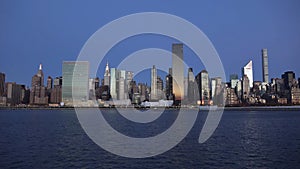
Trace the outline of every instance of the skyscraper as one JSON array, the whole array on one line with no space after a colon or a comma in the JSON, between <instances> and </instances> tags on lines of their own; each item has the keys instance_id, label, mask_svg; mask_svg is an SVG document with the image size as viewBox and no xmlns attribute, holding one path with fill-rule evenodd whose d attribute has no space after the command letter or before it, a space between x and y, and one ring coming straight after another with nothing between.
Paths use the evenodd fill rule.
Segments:
<instances>
[{"instance_id":1,"label":"skyscraper","mask_svg":"<svg viewBox=\"0 0 300 169\"><path fill-rule=\"evenodd\" d=\"M67 105L80 104L83 100L83 102L87 100L89 95L88 96L88 91L89 71L89 62L85 61L64 61L62 67L63 80L62 83L62 102L63 102Z\"/></svg>"},{"instance_id":2,"label":"skyscraper","mask_svg":"<svg viewBox=\"0 0 300 169\"><path fill-rule=\"evenodd\" d=\"M262 49L262 68L263 78L263 82L268 83L269 83L269 78L268 63L268 58L267 49Z\"/></svg>"},{"instance_id":3,"label":"skyscraper","mask_svg":"<svg viewBox=\"0 0 300 169\"><path fill-rule=\"evenodd\" d=\"M169 73L166 77L165 79L166 83L166 98L169 100L173 100L173 86L172 82L173 84L172 75L172 68L169 68Z\"/></svg>"},{"instance_id":4,"label":"skyscraper","mask_svg":"<svg viewBox=\"0 0 300 169\"><path fill-rule=\"evenodd\" d=\"M233 90L236 86L238 82L239 81L238 76L237 74L231 74L230 77L230 83L232 89L233 87Z\"/></svg>"},{"instance_id":5,"label":"skyscraper","mask_svg":"<svg viewBox=\"0 0 300 169\"><path fill-rule=\"evenodd\" d=\"M40 63L38 72L32 78L31 88L30 95L30 104L48 104L48 97L46 91L46 87L44 85L44 75L42 69L42 63L41 65Z\"/></svg>"},{"instance_id":6,"label":"skyscraper","mask_svg":"<svg viewBox=\"0 0 300 169\"><path fill-rule=\"evenodd\" d=\"M153 100L157 100L157 70L154 64L153 67L151 70L151 88L150 99Z\"/></svg>"},{"instance_id":7,"label":"skyscraper","mask_svg":"<svg viewBox=\"0 0 300 169\"><path fill-rule=\"evenodd\" d=\"M50 100L51 103L55 103L57 104L61 102L62 102L62 77L56 77L54 80L53 87L51 91Z\"/></svg>"},{"instance_id":8,"label":"skyscraper","mask_svg":"<svg viewBox=\"0 0 300 169\"><path fill-rule=\"evenodd\" d=\"M243 75L242 80L242 98L244 102L247 101L248 97L249 99L250 89L250 81L247 75Z\"/></svg>"},{"instance_id":9,"label":"skyscraper","mask_svg":"<svg viewBox=\"0 0 300 169\"><path fill-rule=\"evenodd\" d=\"M5 74L0 72L0 97L4 95L4 90L5 92L4 88L5 90Z\"/></svg>"},{"instance_id":10,"label":"skyscraper","mask_svg":"<svg viewBox=\"0 0 300 169\"><path fill-rule=\"evenodd\" d=\"M119 70L118 73L119 74L118 77L117 81L118 81L117 99L119 100L123 100L128 98L127 90L126 79L126 71L124 70Z\"/></svg>"},{"instance_id":11,"label":"skyscraper","mask_svg":"<svg viewBox=\"0 0 300 169\"><path fill-rule=\"evenodd\" d=\"M184 73L183 54L183 44L179 43L181 44L172 44L172 67L173 93L175 96L175 101L180 101L184 99Z\"/></svg>"},{"instance_id":12,"label":"skyscraper","mask_svg":"<svg viewBox=\"0 0 300 169\"><path fill-rule=\"evenodd\" d=\"M189 102L193 104L193 103L197 103L194 101L196 101L195 94L196 92L195 87L196 89L195 84L195 78L193 73L193 69L191 68L189 68L188 71L188 77L187 75L188 80L187 91L187 95Z\"/></svg>"},{"instance_id":13,"label":"skyscraper","mask_svg":"<svg viewBox=\"0 0 300 169\"><path fill-rule=\"evenodd\" d=\"M53 78L50 76L48 76L47 81L47 88L46 86L47 90L51 90L52 88Z\"/></svg>"},{"instance_id":14,"label":"skyscraper","mask_svg":"<svg viewBox=\"0 0 300 169\"><path fill-rule=\"evenodd\" d=\"M285 71L283 75L282 73L282 78L284 81L285 90L286 89L288 90L291 89L292 86L296 86L297 81L296 81L295 77L295 73L292 71L287 71L286 73Z\"/></svg>"},{"instance_id":15,"label":"skyscraper","mask_svg":"<svg viewBox=\"0 0 300 169\"><path fill-rule=\"evenodd\" d=\"M104 75L104 85L110 86L110 78L111 74L110 76L110 71L109 67L108 62L107 62Z\"/></svg>"},{"instance_id":16,"label":"skyscraper","mask_svg":"<svg viewBox=\"0 0 300 169\"><path fill-rule=\"evenodd\" d=\"M253 86L253 67L252 60L251 60L243 67L242 72L243 72L242 74L242 78L244 75L248 75L247 76L249 80L249 85L251 89Z\"/></svg>"},{"instance_id":17,"label":"skyscraper","mask_svg":"<svg viewBox=\"0 0 300 169\"><path fill-rule=\"evenodd\" d=\"M196 80L198 85L200 100L200 104L203 105L208 105L210 101L210 88L208 72L206 70L202 70L196 77Z\"/></svg>"},{"instance_id":18,"label":"skyscraper","mask_svg":"<svg viewBox=\"0 0 300 169\"><path fill-rule=\"evenodd\" d=\"M4 85L6 85L6 89L7 103L8 105L13 106L21 103L21 85L17 84L14 82L8 82Z\"/></svg>"},{"instance_id":19,"label":"skyscraper","mask_svg":"<svg viewBox=\"0 0 300 169\"><path fill-rule=\"evenodd\" d=\"M113 99L117 99L117 84L118 74L118 70L115 68L111 68L110 71L111 76L110 79L110 90L111 98Z\"/></svg>"},{"instance_id":20,"label":"skyscraper","mask_svg":"<svg viewBox=\"0 0 300 169\"><path fill-rule=\"evenodd\" d=\"M157 92L157 99L163 99L164 98L163 89L163 81L160 76L157 76L157 86L156 84L157 90L156 88Z\"/></svg>"}]
</instances>

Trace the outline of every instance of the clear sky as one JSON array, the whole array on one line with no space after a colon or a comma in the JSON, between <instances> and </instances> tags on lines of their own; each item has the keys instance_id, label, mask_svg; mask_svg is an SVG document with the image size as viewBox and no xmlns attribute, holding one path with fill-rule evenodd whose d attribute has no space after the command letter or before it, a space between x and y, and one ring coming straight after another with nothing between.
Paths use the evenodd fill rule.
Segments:
<instances>
[{"instance_id":1,"label":"clear sky","mask_svg":"<svg viewBox=\"0 0 300 169\"><path fill-rule=\"evenodd\" d=\"M53 77L61 75L62 61L71 61L76 59L83 45L92 34L107 23L122 16L139 12L163 12L179 16L191 22L204 32L212 42L218 52L225 69L227 78L233 73L241 74L241 68L252 58L254 66L254 80L262 80L261 53L261 48L268 48L270 77L280 77L284 71L293 70L298 78L300 74L300 0L255 0L243 1L237 0L221 1L173 1L158 1L154 0L146 1L130 1L126 0L118 1L94 1L32 0L22 1L0 0L0 72L6 73L6 81L16 81L17 83L29 85L32 77L38 70L38 64L42 63L45 76L49 75ZM153 47L171 50L171 44L176 40L164 37L146 35L131 38L120 43L107 54L106 58L114 67L120 62L120 58L124 58L131 53L140 49ZM188 60L196 73L205 68L201 65ZM102 62L99 69L99 76L102 78L106 64ZM193 53L185 48L185 58L189 58ZM144 76L138 80L143 80Z\"/></svg>"}]
</instances>

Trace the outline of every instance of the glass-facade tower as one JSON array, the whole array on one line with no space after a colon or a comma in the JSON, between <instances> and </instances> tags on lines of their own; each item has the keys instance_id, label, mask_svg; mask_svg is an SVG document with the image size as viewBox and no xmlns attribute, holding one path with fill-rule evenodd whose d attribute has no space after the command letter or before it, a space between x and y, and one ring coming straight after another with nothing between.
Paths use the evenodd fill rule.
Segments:
<instances>
[{"instance_id":1,"label":"glass-facade tower","mask_svg":"<svg viewBox=\"0 0 300 169\"><path fill-rule=\"evenodd\" d=\"M62 86L62 102L63 102L67 105L73 105L73 101L80 102L89 100L88 99L88 92L89 72L89 62L85 61L75 61L77 62L71 61L65 61L64 63L63 61L62 72L63 77Z\"/></svg>"}]
</instances>

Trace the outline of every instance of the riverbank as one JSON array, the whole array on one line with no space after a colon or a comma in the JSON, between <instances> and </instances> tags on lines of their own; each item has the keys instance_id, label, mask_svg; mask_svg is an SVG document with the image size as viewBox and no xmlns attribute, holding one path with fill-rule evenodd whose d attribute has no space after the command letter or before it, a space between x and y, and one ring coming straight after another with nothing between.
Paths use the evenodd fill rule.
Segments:
<instances>
[{"instance_id":1,"label":"riverbank","mask_svg":"<svg viewBox=\"0 0 300 169\"><path fill-rule=\"evenodd\" d=\"M300 106L249 106L247 107L216 107L218 108L213 107L212 110L220 110L224 109L226 111L262 111L267 110L274 111L285 111L287 110L300 111ZM181 107L165 107L167 108L161 107L157 107L145 108L129 106L127 106L122 107L77 107L76 106L76 109L80 108L87 109L87 108L94 109L96 108L105 109L119 108L124 109L130 109L134 108L143 110L144 109L198 109L202 110L204 109L195 106L193 107L187 107L189 106ZM4 107L0 107L0 110L16 110L20 109L20 110L24 109L29 110L74 110L75 108L75 107ZM209 110L209 107L206 107L205 110Z\"/></svg>"}]
</instances>

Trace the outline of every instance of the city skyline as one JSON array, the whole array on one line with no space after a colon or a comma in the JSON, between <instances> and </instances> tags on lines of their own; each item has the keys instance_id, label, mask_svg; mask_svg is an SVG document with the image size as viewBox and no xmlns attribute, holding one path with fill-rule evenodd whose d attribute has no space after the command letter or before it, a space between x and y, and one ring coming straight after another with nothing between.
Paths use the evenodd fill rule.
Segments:
<instances>
[{"instance_id":1,"label":"city skyline","mask_svg":"<svg viewBox=\"0 0 300 169\"><path fill-rule=\"evenodd\" d=\"M261 70L261 48L267 48L269 57L274 58L268 62L270 68L269 77L275 77L285 71L292 70L299 75L300 69L298 65L300 49L298 48L300 32L299 11L300 3L296 1L287 3L278 1L222 2L213 5L208 2L199 2L187 3L176 1L171 3L154 1L148 2L138 2L128 8L122 9L118 6L127 6L132 3L122 2L117 6L112 2L106 2L107 8L101 4L92 6L86 3L76 2L72 4L73 8L66 10L69 3L53 1L46 5L40 2L17 3L9 1L1 4L0 22L2 26L0 30L0 42L3 46L0 51L1 58L0 71L5 73L7 81L16 81L30 87L30 78L36 71L36 65L42 63L47 73L52 77L62 73L60 67L62 60L75 60L84 43L94 32L107 23L122 16L143 11L154 11L170 13L186 19L201 29L213 43L220 57L225 69L226 77L240 70L240 66L231 66L253 60L254 70ZM169 43L180 43L173 39L152 35L143 35L127 39L114 47L107 55L105 60L109 60L112 67L116 67L120 61L129 54L137 50L148 47L157 47L171 51ZM194 53L185 47L185 56L188 60L189 67L193 67L194 72L200 72L204 66L196 66L195 62L201 64L193 59ZM255 71L253 80L260 80L262 76L261 71ZM105 70L99 69L97 76L103 75ZM99 68L105 67L106 62L102 62ZM214 11L218 11L217 15Z\"/></svg>"},{"instance_id":2,"label":"city skyline","mask_svg":"<svg viewBox=\"0 0 300 169\"><path fill-rule=\"evenodd\" d=\"M271 78L271 82L267 84L268 78L268 63L267 48L262 48L262 70L263 78L259 81L253 81L253 65L251 60L242 67L241 74L241 78L236 74L230 74L230 81L218 77L210 77L209 73L203 68L199 73L194 75L193 68L189 67L186 74L183 66L184 58L184 51L182 43L172 43L172 66L169 70L169 74L165 76L165 82L157 73L156 65L152 67L150 76L151 82L149 87L145 82L136 81L134 78L134 72L110 67L108 60L105 67L105 74L101 77L90 77L90 63L87 61L63 61L62 66L62 76L57 75L54 81L50 75L45 82L43 68L42 64L39 64L38 72L32 76L31 85L30 89L21 84L14 82L5 82L5 73L1 73L0 84L0 105L6 105L13 106L21 104L25 105L56 106L60 105L73 106L96 106L94 100L98 100L97 105L106 101L110 101L105 103L111 105L141 105L141 102L150 101L154 103L160 100L162 105L173 105L177 106L186 105L216 105L220 106L241 105L273 105L300 104L300 77L297 78L293 71L287 71L282 74L280 78Z\"/></svg>"}]
</instances>

